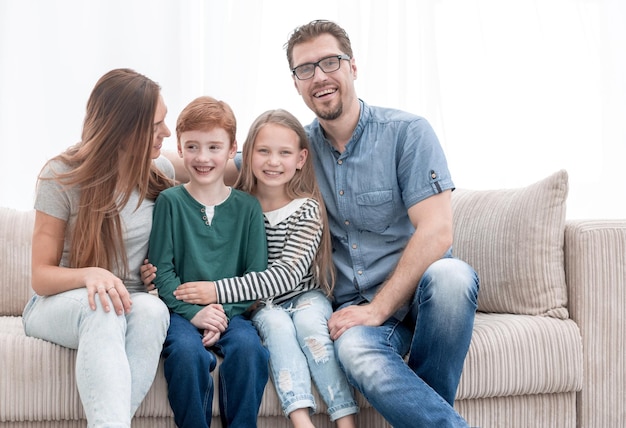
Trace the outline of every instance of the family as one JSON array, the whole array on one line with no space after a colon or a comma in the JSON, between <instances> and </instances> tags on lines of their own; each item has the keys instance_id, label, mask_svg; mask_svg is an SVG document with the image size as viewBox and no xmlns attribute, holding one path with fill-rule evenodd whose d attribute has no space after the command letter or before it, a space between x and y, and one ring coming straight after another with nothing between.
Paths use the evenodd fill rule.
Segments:
<instances>
[{"instance_id":1,"label":"family","mask_svg":"<svg viewBox=\"0 0 626 428\"><path fill-rule=\"evenodd\" d=\"M352 388L356 388L393 427L467 427L453 404L473 328L480 280L471 266L452 256L451 176L439 141L427 120L401 110L371 106L356 96L357 66L347 32L333 21L317 20L295 28L285 46L295 88L316 118L305 127L285 109L267 110L253 121L240 154L236 143L236 117L227 103L208 96L197 97L183 109L176 122L177 153L161 153L163 139L172 135L165 123L167 109L157 83L130 69L114 69L100 78L89 97L80 142L46 163L37 182L32 258L32 287L36 293L23 311L26 334L78 350L75 369L78 389L89 427L127 427L152 384L159 362L163 358L169 401L178 427L209 427L214 390L212 372L221 357L217 394L223 426L254 428L267 380L273 381L284 413L294 427L313 427L310 415L317 408L311 388L314 384L337 427L356 427L358 408Z\"/></svg>"}]
</instances>

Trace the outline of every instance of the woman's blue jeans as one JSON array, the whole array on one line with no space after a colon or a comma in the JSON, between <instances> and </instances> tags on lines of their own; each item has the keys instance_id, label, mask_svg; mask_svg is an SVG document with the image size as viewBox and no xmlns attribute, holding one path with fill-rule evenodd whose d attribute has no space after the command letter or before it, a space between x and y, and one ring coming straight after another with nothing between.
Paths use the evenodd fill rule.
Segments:
<instances>
[{"instance_id":1,"label":"woman's blue jeans","mask_svg":"<svg viewBox=\"0 0 626 428\"><path fill-rule=\"evenodd\" d=\"M453 408L454 400L465 358L471 338L478 294L478 276L470 266L460 260L452 258L443 258L432 264L424 274L418 285L410 311L403 322L391 318L380 327L357 326L345 331L335 343L338 357L351 383L355 385L372 405L394 428L437 427L464 427L468 425ZM408 354L408 365L402 358Z\"/></svg>"},{"instance_id":2,"label":"woman's blue jeans","mask_svg":"<svg viewBox=\"0 0 626 428\"><path fill-rule=\"evenodd\" d=\"M335 356L334 345L329 333L327 322L332 312L332 306L327 297L320 290L312 290L298 295L279 305L269 304L263 307L254 314L252 320L270 353L270 368L273 381L284 412L287 416L296 409L305 408L315 409L315 404L311 389L311 377L326 405L331 421L358 412L358 405L354 399L352 389Z\"/></svg>"},{"instance_id":3,"label":"woman's blue jeans","mask_svg":"<svg viewBox=\"0 0 626 428\"><path fill-rule=\"evenodd\" d=\"M49 296L33 296L22 313L26 335L43 339L77 351L75 372L78 389L89 427L130 427L132 418L151 386L159 363L160 355L168 326L169 316L167 306L157 297L146 292L132 293L132 309L129 314L117 315L114 311L104 312L99 298L94 299L98 309L92 310L89 306L86 288L80 288Z\"/></svg>"},{"instance_id":4,"label":"woman's blue jeans","mask_svg":"<svg viewBox=\"0 0 626 428\"><path fill-rule=\"evenodd\" d=\"M220 414L224 427L255 428L258 413L263 394L269 375L268 363L269 353L262 345L257 331L249 319L241 315L233 317L224 333L212 349L215 354L202 345L202 333L186 319L172 312L169 327L163 350L165 375L168 385L168 398L173 411L176 425L181 428L194 428L209 427L211 423L214 388L211 372L215 369L217 361L215 353L224 359L219 369L219 394Z\"/></svg>"}]
</instances>

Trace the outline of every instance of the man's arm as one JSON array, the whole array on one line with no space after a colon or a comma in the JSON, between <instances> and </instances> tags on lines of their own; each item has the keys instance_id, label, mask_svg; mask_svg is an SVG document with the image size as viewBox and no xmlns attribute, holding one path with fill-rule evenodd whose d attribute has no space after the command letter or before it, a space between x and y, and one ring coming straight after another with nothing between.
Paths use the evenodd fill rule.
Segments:
<instances>
[{"instance_id":1,"label":"man's arm","mask_svg":"<svg viewBox=\"0 0 626 428\"><path fill-rule=\"evenodd\" d=\"M332 339L337 339L345 330L356 325L364 325L377 326L383 323L396 312L399 308L413 297L418 283L426 270L431 264L442 257L452 244L453 237L451 199L451 191L447 190L439 194L433 195L409 208L408 213L415 230L393 272L380 289L372 301L368 305L349 306L333 313L328 323Z\"/></svg>"}]
</instances>

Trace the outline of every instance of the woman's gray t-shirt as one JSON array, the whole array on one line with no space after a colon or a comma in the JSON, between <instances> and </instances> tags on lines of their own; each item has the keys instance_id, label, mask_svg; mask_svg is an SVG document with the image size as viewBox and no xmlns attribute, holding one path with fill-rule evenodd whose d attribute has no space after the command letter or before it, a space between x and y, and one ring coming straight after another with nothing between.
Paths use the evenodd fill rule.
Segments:
<instances>
[{"instance_id":1,"label":"woman's gray t-shirt","mask_svg":"<svg viewBox=\"0 0 626 428\"><path fill-rule=\"evenodd\" d=\"M139 193L134 191L125 207L121 210L120 215L123 225L124 241L126 248L128 263L128 272L125 277L121 277L121 272L112 272L123 281L129 292L146 291L140 276L140 268L148 253L148 244L152 224L153 200L144 199L138 208ZM64 247L59 266L69 267L69 250L71 231L74 227L79 206L79 189L75 187L66 187L54 180L40 180L36 194L34 208L39 211L62 220L67 224L64 241ZM51 161L42 172L42 177L51 177L69 170L68 166L60 161ZM174 168L170 161L162 156L154 161L157 167L168 177L174 179Z\"/></svg>"}]
</instances>

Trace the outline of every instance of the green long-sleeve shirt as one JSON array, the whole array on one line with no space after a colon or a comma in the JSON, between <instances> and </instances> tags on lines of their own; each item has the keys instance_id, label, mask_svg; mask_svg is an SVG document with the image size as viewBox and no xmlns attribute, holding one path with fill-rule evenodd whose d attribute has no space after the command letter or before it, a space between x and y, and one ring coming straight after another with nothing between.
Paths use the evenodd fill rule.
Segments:
<instances>
[{"instance_id":1,"label":"green long-sleeve shirt","mask_svg":"<svg viewBox=\"0 0 626 428\"><path fill-rule=\"evenodd\" d=\"M245 274L266 269L268 257L263 214L259 203L255 198L245 193L234 189L224 202L214 207L214 215L210 223L206 220L205 207L193 198L182 185L163 191L157 199L154 207L153 222L149 246L149 261L157 267L157 275L154 283L161 298L173 312L191 320L204 306L178 301L172 293L181 284L186 282L216 280ZM242 302L238 304L223 304L228 318L241 313L253 302Z\"/></svg>"}]
</instances>

